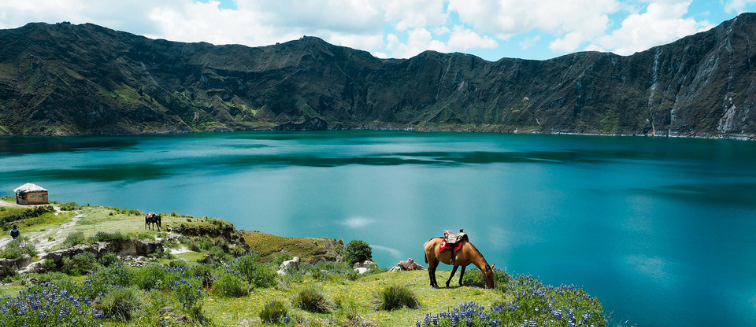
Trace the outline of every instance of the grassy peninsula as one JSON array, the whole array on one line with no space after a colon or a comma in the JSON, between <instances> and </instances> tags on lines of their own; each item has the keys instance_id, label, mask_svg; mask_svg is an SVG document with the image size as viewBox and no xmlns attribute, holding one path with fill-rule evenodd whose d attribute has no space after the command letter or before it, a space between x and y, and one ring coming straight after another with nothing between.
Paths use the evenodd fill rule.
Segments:
<instances>
[{"instance_id":1,"label":"grassy peninsula","mask_svg":"<svg viewBox=\"0 0 756 327\"><path fill-rule=\"evenodd\" d=\"M12 205L7 197L0 204L0 223L5 231L0 243L3 263L24 259L31 263L17 270L4 270L0 292L0 326L225 326L255 326L273 324L311 326L607 326L607 321L600 302L575 286L548 286L529 275L513 276L497 270L497 286L486 290L479 271L471 266L461 287L434 289L428 286L427 271L404 271L392 272L376 267L361 275L343 260L346 249L342 240L289 238L262 233L236 230L231 223L220 219L162 213L162 230L145 229L143 212L133 209L79 205L71 203L31 208ZM300 266L278 273L280 263L295 256L302 258ZM19 240L12 241L6 232L15 224L23 231ZM448 278L450 271L439 271L439 281Z\"/></svg>"}]
</instances>

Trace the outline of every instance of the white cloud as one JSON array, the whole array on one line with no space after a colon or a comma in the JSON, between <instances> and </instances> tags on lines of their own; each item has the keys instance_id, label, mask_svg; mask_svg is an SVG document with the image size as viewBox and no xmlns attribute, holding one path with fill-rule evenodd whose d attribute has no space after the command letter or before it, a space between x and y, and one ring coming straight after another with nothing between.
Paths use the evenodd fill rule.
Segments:
<instances>
[{"instance_id":1,"label":"white cloud","mask_svg":"<svg viewBox=\"0 0 756 327\"><path fill-rule=\"evenodd\" d=\"M649 3L645 13L639 14L632 14L623 21L621 27L610 34L598 38L586 48L592 50L607 50L622 55L627 55L659 45L671 42L682 37L711 28L711 24L706 21L697 22L692 18L682 18L687 12L691 1L658 1Z\"/></svg>"},{"instance_id":2,"label":"white cloud","mask_svg":"<svg viewBox=\"0 0 756 327\"><path fill-rule=\"evenodd\" d=\"M393 0L384 2L385 17L387 21L398 21L394 28L399 31L417 28L425 28L431 26L437 26L445 24L447 16L444 12L443 6L444 2L439 0L415 0L411 1L401 0Z\"/></svg>"},{"instance_id":3,"label":"white cloud","mask_svg":"<svg viewBox=\"0 0 756 327\"><path fill-rule=\"evenodd\" d=\"M459 25L455 26L447 43L445 51L450 52L454 51L463 52L469 49L476 48L494 48L498 47L498 43L490 37L486 36L482 36L482 37L470 29L465 28Z\"/></svg>"},{"instance_id":4,"label":"white cloud","mask_svg":"<svg viewBox=\"0 0 756 327\"><path fill-rule=\"evenodd\" d=\"M732 0L730 1L725 1L725 11L728 13L737 13L739 14L745 11L746 11L745 8L748 4L752 3L756 3L756 0Z\"/></svg>"},{"instance_id":5,"label":"white cloud","mask_svg":"<svg viewBox=\"0 0 756 327\"><path fill-rule=\"evenodd\" d=\"M584 41L589 38L604 34L608 26L608 14L618 11L621 7L618 1L614 0L449 0L449 11L457 12L462 22L471 27L478 33L491 33L501 40L507 40L513 35L532 31L538 29L559 36L569 33L576 33L571 38L577 37Z\"/></svg>"},{"instance_id":6,"label":"white cloud","mask_svg":"<svg viewBox=\"0 0 756 327\"><path fill-rule=\"evenodd\" d=\"M536 35L535 37L530 38L526 38L519 43L521 49L525 50L533 46L541 39L540 35Z\"/></svg>"},{"instance_id":7,"label":"white cloud","mask_svg":"<svg viewBox=\"0 0 756 327\"><path fill-rule=\"evenodd\" d=\"M360 228L365 227L374 223L376 222L373 219L364 217L351 217L341 222L341 224L350 228Z\"/></svg>"}]
</instances>

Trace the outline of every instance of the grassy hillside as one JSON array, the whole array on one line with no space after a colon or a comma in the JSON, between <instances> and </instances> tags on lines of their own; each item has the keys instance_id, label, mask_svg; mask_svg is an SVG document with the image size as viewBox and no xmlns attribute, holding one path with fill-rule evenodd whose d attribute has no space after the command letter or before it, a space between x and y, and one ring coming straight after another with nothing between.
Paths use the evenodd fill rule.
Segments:
<instances>
[{"instance_id":1,"label":"grassy hillside","mask_svg":"<svg viewBox=\"0 0 756 327\"><path fill-rule=\"evenodd\" d=\"M0 298L0 325L7 326L54 326L181 326L185 325L256 326L271 323L304 326L405 326L428 325L451 326L556 326L581 325L607 326L601 304L582 290L572 286L551 287L542 284L531 276L512 276L497 270L497 288L484 290L479 270L470 267L464 282L465 286L435 289L428 286L428 276L426 271L387 272L378 268L361 276L346 263L316 260L325 252L340 252L344 242L328 239L299 239L280 237L259 232L245 232L241 238L225 232L234 227L230 223L217 219L164 214L162 231L145 229L143 215L137 210L68 204L56 204L57 209L37 216L17 219L27 208L0 206L0 218L4 225L15 224L21 226L24 242L35 246L34 261L51 251L90 244L107 239L133 239L161 241L164 248L143 258L119 257L112 253L97 257L78 253L63 266L47 272L12 275L4 278ZM284 277L276 274L280 260L290 255L297 255L305 259L298 269L290 269ZM0 240L4 252L14 244L6 234ZM439 271L438 280L447 280L450 271ZM184 235L176 231L187 231L196 235ZM241 251L248 247L252 252Z\"/></svg>"}]
</instances>

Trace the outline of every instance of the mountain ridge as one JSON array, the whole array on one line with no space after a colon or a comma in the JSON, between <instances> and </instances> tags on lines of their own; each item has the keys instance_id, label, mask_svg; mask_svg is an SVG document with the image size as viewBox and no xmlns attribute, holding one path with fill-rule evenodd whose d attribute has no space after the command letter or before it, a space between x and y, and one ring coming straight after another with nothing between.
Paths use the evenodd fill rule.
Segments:
<instances>
[{"instance_id":1,"label":"mountain ridge","mask_svg":"<svg viewBox=\"0 0 756 327\"><path fill-rule=\"evenodd\" d=\"M379 59L364 51L330 44L318 38L306 36L294 41L260 47L176 42L152 39L91 24L83 25L31 23L16 29L0 30L0 135L138 134L143 133L252 130L392 129L676 136L753 139L756 132L754 113L756 51L750 44L750 36L756 36L756 14L743 14L710 30L627 56L597 52L579 52L545 60L506 58L491 62L469 54L427 51L408 59Z\"/></svg>"}]
</instances>

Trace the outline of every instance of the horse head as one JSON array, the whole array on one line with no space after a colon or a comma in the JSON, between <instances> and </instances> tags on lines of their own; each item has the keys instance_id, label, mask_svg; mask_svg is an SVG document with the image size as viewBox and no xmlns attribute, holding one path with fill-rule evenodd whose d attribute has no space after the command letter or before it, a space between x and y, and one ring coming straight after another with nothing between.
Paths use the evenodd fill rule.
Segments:
<instances>
[{"instance_id":1,"label":"horse head","mask_svg":"<svg viewBox=\"0 0 756 327\"><path fill-rule=\"evenodd\" d=\"M486 284L486 287L489 288L493 289L495 285L494 281L495 273L493 267L494 269L495 264L490 266L486 265L485 270L483 273Z\"/></svg>"}]
</instances>

